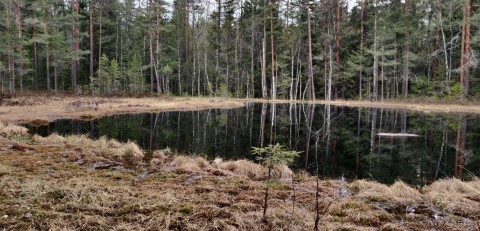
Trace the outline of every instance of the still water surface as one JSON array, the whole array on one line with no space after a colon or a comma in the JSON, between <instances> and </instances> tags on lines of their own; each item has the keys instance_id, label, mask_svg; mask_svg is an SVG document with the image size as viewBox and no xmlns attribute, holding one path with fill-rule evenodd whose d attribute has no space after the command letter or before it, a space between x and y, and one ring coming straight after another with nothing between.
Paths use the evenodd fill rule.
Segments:
<instances>
[{"instance_id":1,"label":"still water surface","mask_svg":"<svg viewBox=\"0 0 480 231\"><path fill-rule=\"evenodd\" d=\"M292 168L305 169L314 174L318 162L319 175L332 178L344 177L373 179L385 183L392 183L398 178L412 184L424 184L440 178L457 177L467 179L480 175L480 116L449 114L430 114L411 112L394 109L370 108L358 108L305 104L260 104L256 103L233 109L213 109L197 111L167 112L119 115L104 117L90 121L68 120L58 120L44 126L30 128L31 132L46 136L52 133L67 134L87 134L93 138L104 136L122 141L133 140L146 150L155 150L169 147L179 152L194 155L205 155L209 158L240 159L245 158L252 159L251 148L274 143L278 143L303 152L294 164ZM379 133L399 133L416 134L418 137L404 137L378 136Z\"/></svg>"}]
</instances>

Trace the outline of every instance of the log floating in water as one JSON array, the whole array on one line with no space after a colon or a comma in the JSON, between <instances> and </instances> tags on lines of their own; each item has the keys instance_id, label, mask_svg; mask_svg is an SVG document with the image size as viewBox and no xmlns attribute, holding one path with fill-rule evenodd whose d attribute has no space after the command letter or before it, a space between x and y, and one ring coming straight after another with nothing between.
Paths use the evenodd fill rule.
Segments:
<instances>
[{"instance_id":1,"label":"log floating in water","mask_svg":"<svg viewBox=\"0 0 480 231\"><path fill-rule=\"evenodd\" d=\"M389 137L419 137L421 136L416 134L402 133L379 133L376 135L380 136Z\"/></svg>"}]
</instances>

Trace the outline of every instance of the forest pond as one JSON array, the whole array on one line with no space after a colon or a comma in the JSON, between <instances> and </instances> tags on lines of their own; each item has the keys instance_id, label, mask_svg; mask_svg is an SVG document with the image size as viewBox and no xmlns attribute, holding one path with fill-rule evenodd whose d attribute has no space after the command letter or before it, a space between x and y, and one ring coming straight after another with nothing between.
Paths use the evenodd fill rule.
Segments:
<instances>
[{"instance_id":1,"label":"forest pond","mask_svg":"<svg viewBox=\"0 0 480 231\"><path fill-rule=\"evenodd\" d=\"M424 184L440 178L457 177L467 179L480 175L480 115L430 114L391 109L373 108L359 108L306 104L269 104L251 103L242 108L230 109L214 109L195 111L177 111L137 114L127 114L104 117L90 121L72 120L58 120L44 126L36 127L29 126L30 132L45 136L52 133L67 134L87 134L93 138L104 136L122 141L133 140L146 150L164 149L168 147L181 153L192 155L204 155L210 159L217 157L225 159L253 159L250 148L275 143L303 152L291 168L305 169L314 174L318 166L319 176L330 178L338 178L343 176L348 179L362 178L371 179L385 183L393 183L397 178L412 184Z\"/></svg>"}]
</instances>

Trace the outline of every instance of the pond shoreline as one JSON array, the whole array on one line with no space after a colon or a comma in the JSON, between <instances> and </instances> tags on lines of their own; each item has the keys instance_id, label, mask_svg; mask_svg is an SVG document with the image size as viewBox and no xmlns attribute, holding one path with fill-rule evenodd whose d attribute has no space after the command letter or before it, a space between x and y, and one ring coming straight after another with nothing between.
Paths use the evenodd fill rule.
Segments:
<instances>
[{"instance_id":1,"label":"pond shoreline","mask_svg":"<svg viewBox=\"0 0 480 231\"><path fill-rule=\"evenodd\" d=\"M343 106L365 108L370 107L394 109L400 109L425 113L449 113L480 114L480 103L465 101L460 102L424 101L417 102L413 101L392 101L378 102L351 100L344 100L326 101L322 100L310 101L269 100L253 99L220 98L204 97L171 97L167 96L153 97L103 97L81 96L78 97L69 95L54 96L40 95L26 95L3 99L0 109L0 121L12 123L23 123L44 124L50 121L63 118L80 119L91 119L109 115L152 112L163 111L174 111L197 110L216 108L232 108L241 107L248 103L299 103Z\"/></svg>"},{"instance_id":2,"label":"pond shoreline","mask_svg":"<svg viewBox=\"0 0 480 231\"><path fill-rule=\"evenodd\" d=\"M0 107L0 121L11 123L28 123L41 125L59 119L69 118L70 119L82 119L87 120L109 115L122 114L128 114L163 111L175 111L198 110L214 108L233 108L245 106L242 101L220 98L213 98L199 97L195 98L183 97L146 97L136 98L114 97L110 98L82 96L81 97L65 96L23 96L3 100L3 104Z\"/></svg>"},{"instance_id":3,"label":"pond shoreline","mask_svg":"<svg viewBox=\"0 0 480 231\"><path fill-rule=\"evenodd\" d=\"M400 100L375 101L359 100L336 100L328 101L324 100L304 101L276 100L248 99L243 99L242 102L269 103L295 103L316 104L323 105L342 106L364 108L374 108L397 109L405 110L414 112L431 113L449 113L476 114L480 114L480 103L472 101L455 101L427 100L423 101L407 100L406 101Z\"/></svg>"},{"instance_id":4,"label":"pond shoreline","mask_svg":"<svg viewBox=\"0 0 480 231\"><path fill-rule=\"evenodd\" d=\"M315 218L315 195L317 188L316 178L303 172L292 173L286 166L272 171L276 184L269 183L267 221L263 220L262 214L267 170L262 166L246 160L226 161L217 160L210 162L200 157L181 156L166 150L155 151L151 160L144 159L145 154L134 142L122 143L104 138L93 140L81 135L65 136L53 135L45 137L27 135L25 128L14 125L0 126L0 181L2 185L0 192L0 227L7 229L79 229L87 227L91 229L169 229L196 230L200 229L243 230L312 230ZM477 230L480 225L480 180L465 182L456 179L438 180L429 186L412 187L400 181L390 186L370 181L358 180L351 182L336 180L319 180L319 200L320 226L326 229L385 230L423 229L450 230Z\"/></svg>"}]
</instances>

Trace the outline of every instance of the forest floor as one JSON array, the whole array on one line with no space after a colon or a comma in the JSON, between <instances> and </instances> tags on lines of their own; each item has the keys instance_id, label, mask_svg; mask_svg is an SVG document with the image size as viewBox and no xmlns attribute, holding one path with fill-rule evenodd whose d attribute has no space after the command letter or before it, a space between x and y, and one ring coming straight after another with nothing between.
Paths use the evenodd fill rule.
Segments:
<instances>
[{"instance_id":1,"label":"forest floor","mask_svg":"<svg viewBox=\"0 0 480 231\"><path fill-rule=\"evenodd\" d=\"M26 128L15 124L26 122L42 124L55 119L67 117L85 119L120 113L135 113L164 110L195 110L209 108L230 108L243 106L247 100L200 98L154 97L136 98L105 98L61 96L23 96L3 100L0 109L0 230L24 230L28 229L51 230L91 229L104 230L313 230L317 209L315 197L317 190L316 178L303 172L292 173L286 166L280 167L274 171L275 181L270 183L267 218L262 216L267 170L262 166L246 160L231 161L207 160L201 157L190 157L178 155L166 150L146 153L133 142L122 143L104 138L92 140L84 136L64 136L54 135L43 137L28 134ZM429 186L411 186L399 181L391 186L364 180L348 182L336 180L320 180L318 189L319 195L318 209L320 230L432 230L480 230L480 179L465 182L455 179L438 180ZM425 104L415 106L392 102L384 103L345 101L336 101L331 104L352 106L401 108L424 111L449 111L454 109L463 112L480 113L480 106L473 106L479 111L472 111L471 105L457 105Z\"/></svg>"},{"instance_id":2,"label":"forest floor","mask_svg":"<svg viewBox=\"0 0 480 231\"><path fill-rule=\"evenodd\" d=\"M316 201L317 183L316 178L303 172L292 173L285 165L273 170L274 181L269 182L268 210L266 220L262 217L267 170L262 166L246 160L229 161L207 160L201 157L177 155L166 149L145 154L134 142L122 143L104 138L93 140L84 136L74 135L65 137L54 134L47 137L29 135L26 128L17 125L0 123L0 229L5 230L256 230L313 230L318 208L319 230L480 230L480 179L466 182L455 179L439 180L428 186L413 187L399 181L391 186L363 180L349 182L336 180L318 180L318 207Z\"/></svg>"}]
</instances>

